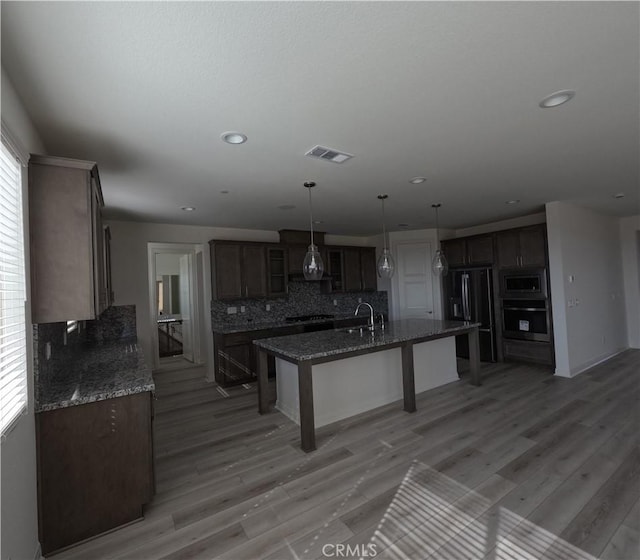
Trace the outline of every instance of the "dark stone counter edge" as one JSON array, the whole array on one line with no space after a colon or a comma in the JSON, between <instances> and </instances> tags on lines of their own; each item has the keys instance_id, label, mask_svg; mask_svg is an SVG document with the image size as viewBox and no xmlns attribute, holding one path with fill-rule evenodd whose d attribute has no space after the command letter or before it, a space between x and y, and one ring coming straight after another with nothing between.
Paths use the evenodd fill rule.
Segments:
<instances>
[{"instance_id":1,"label":"dark stone counter edge","mask_svg":"<svg viewBox=\"0 0 640 560\"><path fill-rule=\"evenodd\" d=\"M90 396L84 397L74 400L67 400L49 403L35 407L34 412L39 413L91 403L109 399L131 395L144 392L151 392L155 391L155 384L152 382L131 388L121 389L114 391L97 393Z\"/></svg>"},{"instance_id":2,"label":"dark stone counter edge","mask_svg":"<svg viewBox=\"0 0 640 560\"><path fill-rule=\"evenodd\" d=\"M281 349L277 344L278 337L257 340L253 342L259 349L282 359L296 364L306 361L317 363L328 362L376 351L380 351L402 346L410 342L415 344L468 333L481 325L479 322L466 325L431 334L423 333L407 336L397 336L390 340L368 340L352 346L309 353L295 353ZM305 333L301 336L319 335L325 332L336 332L334 331L322 331L318 333Z\"/></svg>"},{"instance_id":3,"label":"dark stone counter edge","mask_svg":"<svg viewBox=\"0 0 640 560\"><path fill-rule=\"evenodd\" d=\"M283 320L270 322L257 322L247 321L246 323L225 325L220 323L212 323L212 332L220 334L232 334L262 330L266 330L296 326L301 326L313 324L323 324L346 321L357 318L352 314L346 315L337 315L333 318L327 319L321 319L302 321L287 322ZM363 313L357 317L364 320L368 317Z\"/></svg>"}]
</instances>

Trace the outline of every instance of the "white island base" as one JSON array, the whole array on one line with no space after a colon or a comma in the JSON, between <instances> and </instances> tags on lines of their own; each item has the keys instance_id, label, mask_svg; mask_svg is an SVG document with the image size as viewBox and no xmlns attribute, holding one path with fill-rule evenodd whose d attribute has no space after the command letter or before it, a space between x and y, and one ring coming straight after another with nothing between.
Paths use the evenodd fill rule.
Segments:
<instances>
[{"instance_id":1,"label":"white island base","mask_svg":"<svg viewBox=\"0 0 640 560\"><path fill-rule=\"evenodd\" d=\"M398 347L315 365L312 366L313 402L315 426L320 427L399 400L403 399L403 382L401 348ZM413 344L415 392L418 393L459 380L456 363L455 336ZM296 423L300 424L298 365L276 357L277 409Z\"/></svg>"}]
</instances>

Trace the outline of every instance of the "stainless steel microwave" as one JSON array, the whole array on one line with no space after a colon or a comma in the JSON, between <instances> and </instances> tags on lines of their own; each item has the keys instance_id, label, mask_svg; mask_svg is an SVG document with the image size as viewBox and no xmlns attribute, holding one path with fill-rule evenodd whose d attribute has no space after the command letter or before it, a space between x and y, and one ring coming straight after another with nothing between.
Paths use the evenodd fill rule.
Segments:
<instances>
[{"instance_id":1,"label":"stainless steel microwave","mask_svg":"<svg viewBox=\"0 0 640 560\"><path fill-rule=\"evenodd\" d=\"M524 269L509 271L502 271L500 275L500 292L502 298L536 298L547 299L547 282L546 269L542 268L536 269Z\"/></svg>"}]
</instances>

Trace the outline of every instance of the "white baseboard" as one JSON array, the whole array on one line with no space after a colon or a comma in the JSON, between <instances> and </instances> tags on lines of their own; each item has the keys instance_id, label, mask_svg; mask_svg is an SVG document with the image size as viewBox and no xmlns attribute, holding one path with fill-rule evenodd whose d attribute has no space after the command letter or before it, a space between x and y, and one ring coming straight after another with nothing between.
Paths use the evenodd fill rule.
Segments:
<instances>
[{"instance_id":1,"label":"white baseboard","mask_svg":"<svg viewBox=\"0 0 640 560\"><path fill-rule=\"evenodd\" d=\"M581 365L576 368L569 371L556 369L554 375L566 378L572 378L600 364L609 360L615 356L627 350L629 348L624 347L618 349L611 353L600 356Z\"/></svg>"}]
</instances>

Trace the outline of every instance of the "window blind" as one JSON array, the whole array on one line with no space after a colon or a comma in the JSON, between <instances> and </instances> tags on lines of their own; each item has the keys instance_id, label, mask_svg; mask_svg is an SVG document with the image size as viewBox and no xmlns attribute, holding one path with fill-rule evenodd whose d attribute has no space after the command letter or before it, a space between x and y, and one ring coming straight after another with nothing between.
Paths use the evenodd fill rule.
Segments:
<instances>
[{"instance_id":1,"label":"window blind","mask_svg":"<svg viewBox=\"0 0 640 560\"><path fill-rule=\"evenodd\" d=\"M27 408L27 370L25 304L25 276L23 234L22 188L21 165L2 142L0 161L0 431L3 435L18 416Z\"/></svg>"}]
</instances>

